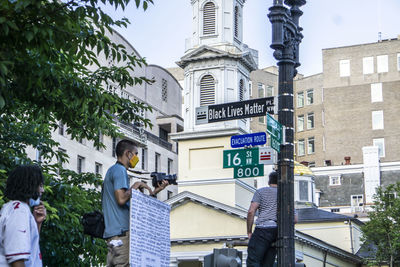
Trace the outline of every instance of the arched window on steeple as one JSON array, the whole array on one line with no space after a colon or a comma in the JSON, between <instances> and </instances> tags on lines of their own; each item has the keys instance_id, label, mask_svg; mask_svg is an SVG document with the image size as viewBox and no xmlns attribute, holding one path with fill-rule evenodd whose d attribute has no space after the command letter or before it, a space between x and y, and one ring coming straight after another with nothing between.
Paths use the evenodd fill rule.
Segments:
<instances>
[{"instance_id":1,"label":"arched window on steeple","mask_svg":"<svg viewBox=\"0 0 400 267\"><path fill-rule=\"evenodd\" d=\"M200 82L200 106L204 106L208 105L215 104L215 82L213 76L212 76L208 74L204 76L203 76Z\"/></svg>"},{"instance_id":2,"label":"arched window on steeple","mask_svg":"<svg viewBox=\"0 0 400 267\"><path fill-rule=\"evenodd\" d=\"M237 38L239 38L239 10L238 6L235 6L234 13L234 36Z\"/></svg>"},{"instance_id":3,"label":"arched window on steeple","mask_svg":"<svg viewBox=\"0 0 400 267\"><path fill-rule=\"evenodd\" d=\"M208 35L215 34L216 32L216 11L215 4L212 2L208 2L204 5L203 16L203 33L204 35Z\"/></svg>"},{"instance_id":4,"label":"arched window on steeple","mask_svg":"<svg viewBox=\"0 0 400 267\"><path fill-rule=\"evenodd\" d=\"M242 78L239 83L239 101L243 101L244 99L244 83Z\"/></svg>"}]
</instances>

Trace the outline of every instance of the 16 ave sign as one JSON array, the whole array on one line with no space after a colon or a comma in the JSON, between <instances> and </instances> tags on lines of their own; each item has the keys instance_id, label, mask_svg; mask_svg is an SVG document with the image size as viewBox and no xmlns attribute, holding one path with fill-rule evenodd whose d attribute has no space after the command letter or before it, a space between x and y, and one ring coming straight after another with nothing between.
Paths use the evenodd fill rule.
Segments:
<instances>
[{"instance_id":1,"label":"16 ave sign","mask_svg":"<svg viewBox=\"0 0 400 267\"><path fill-rule=\"evenodd\" d=\"M196 108L196 125L201 124L231 120L241 119L253 117L264 116L268 113L274 114L274 109L275 97L266 97L268 98L250 99L252 100L234 102L223 104L205 106Z\"/></svg>"}]
</instances>

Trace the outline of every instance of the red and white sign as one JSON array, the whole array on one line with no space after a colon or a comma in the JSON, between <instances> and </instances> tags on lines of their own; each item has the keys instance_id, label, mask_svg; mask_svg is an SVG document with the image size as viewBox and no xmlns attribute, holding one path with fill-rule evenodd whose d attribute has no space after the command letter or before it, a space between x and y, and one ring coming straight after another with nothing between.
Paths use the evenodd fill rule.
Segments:
<instances>
[{"instance_id":1,"label":"red and white sign","mask_svg":"<svg viewBox=\"0 0 400 267\"><path fill-rule=\"evenodd\" d=\"M274 163L274 150L270 147L259 147L259 164L269 165L273 165Z\"/></svg>"}]
</instances>

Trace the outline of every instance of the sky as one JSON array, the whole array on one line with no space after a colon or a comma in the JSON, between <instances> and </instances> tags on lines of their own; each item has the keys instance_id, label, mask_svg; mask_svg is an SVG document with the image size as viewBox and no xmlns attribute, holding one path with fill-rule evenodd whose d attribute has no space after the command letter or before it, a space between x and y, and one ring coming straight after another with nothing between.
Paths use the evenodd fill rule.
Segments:
<instances>
[{"instance_id":1,"label":"sky","mask_svg":"<svg viewBox=\"0 0 400 267\"><path fill-rule=\"evenodd\" d=\"M322 49L374 42L378 42L378 32L381 32L381 39L397 38L400 33L400 0L307 0L307 4L301 8L304 13L300 20L300 25L303 29L304 38L300 46L300 59L301 65L297 70L307 76L322 72ZM192 27L191 22L192 15L191 0L154 0L154 5L150 5L147 10L137 9L132 1L124 11L108 7L104 10L115 19L126 17L132 23L126 28L116 28L146 60L148 64L156 64L165 68L178 66L174 64L184 55L185 41L191 34ZM243 16L243 40L249 47L259 51L259 69L276 64L276 60L272 57L273 51L270 47L271 42L271 24L268 19L269 8L272 4L272 0L247 0L244 5Z\"/></svg>"}]
</instances>

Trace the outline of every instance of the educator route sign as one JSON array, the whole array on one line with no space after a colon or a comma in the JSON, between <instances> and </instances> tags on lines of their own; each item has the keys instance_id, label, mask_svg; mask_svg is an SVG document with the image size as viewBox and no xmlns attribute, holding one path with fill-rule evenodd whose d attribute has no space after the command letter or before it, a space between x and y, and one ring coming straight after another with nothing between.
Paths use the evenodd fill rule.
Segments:
<instances>
[{"instance_id":1,"label":"educator route sign","mask_svg":"<svg viewBox=\"0 0 400 267\"><path fill-rule=\"evenodd\" d=\"M235 102L197 107L195 116L196 120L196 125L223 121L241 119L253 117L264 116L268 113L274 114L274 105L276 101L276 97L269 97L265 98L261 98Z\"/></svg>"}]
</instances>

